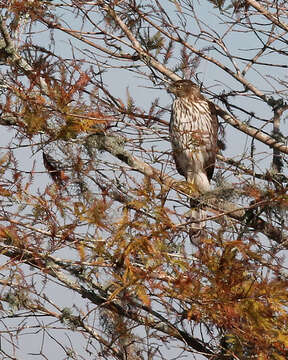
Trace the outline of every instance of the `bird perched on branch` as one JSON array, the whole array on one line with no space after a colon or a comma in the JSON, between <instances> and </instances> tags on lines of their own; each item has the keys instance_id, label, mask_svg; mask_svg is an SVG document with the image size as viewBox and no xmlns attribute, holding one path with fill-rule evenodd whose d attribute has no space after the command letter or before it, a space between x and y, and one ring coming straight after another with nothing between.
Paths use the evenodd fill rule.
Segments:
<instances>
[{"instance_id":1,"label":"bird perched on branch","mask_svg":"<svg viewBox=\"0 0 288 360\"><path fill-rule=\"evenodd\" d=\"M172 106L170 124L170 136L175 163L178 172L185 177L187 182L192 185L195 195L200 195L210 190L210 181L212 177L214 169L217 150L217 143L218 123L215 106L207 101L204 96L200 93L199 87L190 80L180 80L172 83L168 88L168 92L172 93L176 96ZM205 212L201 207L200 203L191 199L191 219L192 223L190 233L191 240L198 239L203 233L203 229L205 226Z\"/></svg>"}]
</instances>

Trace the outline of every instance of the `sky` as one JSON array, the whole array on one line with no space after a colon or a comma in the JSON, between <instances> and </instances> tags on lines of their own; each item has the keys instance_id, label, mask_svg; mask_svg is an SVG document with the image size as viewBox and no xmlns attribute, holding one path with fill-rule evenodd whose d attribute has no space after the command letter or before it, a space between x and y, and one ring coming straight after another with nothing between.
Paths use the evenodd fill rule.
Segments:
<instances>
[{"instance_id":1,"label":"sky","mask_svg":"<svg viewBox=\"0 0 288 360\"><path fill-rule=\"evenodd\" d=\"M113 91L114 96L123 96L127 88L134 98L135 102L148 110L151 103L158 96L160 100L160 106L169 108L172 101L171 97L161 85L154 90L152 85L145 79L127 72L115 70L106 71L104 75L105 81ZM255 35L248 32L241 32L235 33L227 30L227 26L221 23L218 10L206 1L194 2L202 22L212 31L216 31L220 34L228 33L223 39L231 51L243 57L249 49L255 49ZM230 86L235 88L235 81L216 66L203 60L197 70L199 79L204 83L205 87L219 93ZM241 134L229 125L226 125L226 145L225 156L240 158L245 151L250 156L250 141L245 134ZM18 160L19 171L30 171L34 159L36 162L36 171L44 172L41 153L31 154L29 147L13 150ZM61 306L71 307L80 301L79 296L75 294L71 296L71 291L66 293L65 289L57 290L60 288L54 283L49 284L54 300ZM268 119L271 115L261 102L244 98L236 101L239 106L247 107L261 116ZM59 32L55 32L56 49L63 58L71 56L70 45L66 36ZM33 347L38 343L34 340L27 344L25 335L23 339L19 338L19 357L21 353L22 360L31 360L38 357L29 353L34 352ZM0 139L0 154L4 154L8 145L13 146L19 142L14 139L15 131L2 127L2 135ZM265 159L258 165L263 171L270 166L272 152L256 140L258 156ZM59 349L54 346L54 342L47 335L45 342L49 359L60 360L64 357L59 355ZM268 83L255 70L250 70L249 77L250 82L254 82L262 89L268 88ZM39 29L33 29L35 41L42 45L50 41L48 32L42 32L43 27L39 25ZM47 185L47 176L39 174L36 181L33 185L35 192ZM273 69L275 76L286 78L286 69ZM218 53L212 49L207 54L213 56L221 61L227 61ZM158 144L159 149L169 151L170 145L168 141ZM201 48L208 45L199 39L195 39L194 47ZM86 46L76 40L72 40L72 44L81 49ZM62 331L63 343L68 335L74 339L74 335L69 332ZM72 17L66 20L71 25L77 25L77 21ZM269 62L275 59L275 54L265 60ZM191 29L196 28L191 18ZM167 112L165 120L169 121L169 113ZM0 258L0 265L6 259ZM25 32L21 38L25 41ZM32 335L30 339L35 339L36 335ZM40 275L39 282L44 281ZM174 60L176 64L178 60L176 56ZM40 342L40 334L36 337ZM248 120L243 117L239 120ZM33 329L27 331L34 333ZM196 360L201 360L200 355ZM83 54L78 56L83 57Z\"/></svg>"}]
</instances>

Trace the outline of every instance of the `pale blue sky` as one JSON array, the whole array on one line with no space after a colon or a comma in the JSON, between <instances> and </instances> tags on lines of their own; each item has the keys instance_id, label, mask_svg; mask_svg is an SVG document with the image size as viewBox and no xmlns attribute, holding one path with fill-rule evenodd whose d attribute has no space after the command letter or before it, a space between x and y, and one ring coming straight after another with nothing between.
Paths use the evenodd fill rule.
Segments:
<instances>
[{"instance_id":1,"label":"pale blue sky","mask_svg":"<svg viewBox=\"0 0 288 360\"><path fill-rule=\"evenodd\" d=\"M115 96L124 96L127 86L136 103L148 110L151 103L156 97L160 97L160 106L169 107L172 99L165 90L153 89L153 85L138 75L134 77L131 72L114 69L104 74L104 80L109 86ZM219 94L225 88L224 84L237 89L241 87L223 71L211 63L202 60L198 70L199 78L206 86ZM226 128L227 148L225 152L225 156L241 156L243 152L249 150L250 141L245 134L237 132L229 124ZM233 53L242 56L247 56L243 49L250 49L255 47L255 37L253 33L234 33L230 32L224 39L227 46ZM204 24L208 25L222 35L226 30L226 25L221 24L218 10L213 8L206 0L195 7L199 8L199 14ZM30 171L33 160L37 162L36 170L44 171L40 154L32 156L29 148L23 148L15 151L18 161L19 170ZM54 300L58 305L71 307L74 303L78 303L81 298L77 295L59 288L52 282L49 286ZM38 357L27 353L34 352L33 347L41 341L41 335L19 337L19 349L18 356L25 360L34 360ZM240 106L247 107L252 111L268 119L272 114L268 112L268 108L259 101L255 101L245 98L240 98L235 102ZM70 45L65 34L55 31L56 50L61 56L71 58ZM14 131L1 127L2 135L0 139L1 153L5 153L5 148L14 136ZM55 343L47 337L46 344L51 347L46 351L50 359L57 360L64 359L63 352L59 357L59 348L55 347ZM256 140L257 152L264 152L263 156L267 159L260 165L264 169L270 165L272 151ZM248 74L249 81L253 82L260 88L273 90L253 69ZM49 43L48 32L42 32L32 36L42 47ZM47 183L47 175L39 175L32 187L36 190L45 187ZM287 69L272 68L273 75L282 78L287 77ZM207 53L230 66L230 62L220 56L215 50L211 50ZM198 39L193 45L198 48L207 46L206 42ZM158 143L159 149L169 150L170 146L168 142ZM71 42L81 49L87 46L75 39ZM67 22L72 26L77 25L77 21L72 18L67 18ZM73 346L77 347L78 335L71 335L74 339ZM278 56L271 54L265 61L272 61ZM63 329L61 342L66 343L67 338ZM191 32L196 30L191 18ZM79 54L79 58L84 58L83 54ZM12 139L12 145L18 143ZM196 360L200 360L202 356L198 356ZM165 119L169 120L168 112ZM35 352L40 348L35 346ZM248 120L243 117L239 120ZM64 18L66 15L62 9ZM25 41L25 34L22 39ZM175 58L175 63L179 60ZM270 130L271 126L266 127Z\"/></svg>"}]
</instances>

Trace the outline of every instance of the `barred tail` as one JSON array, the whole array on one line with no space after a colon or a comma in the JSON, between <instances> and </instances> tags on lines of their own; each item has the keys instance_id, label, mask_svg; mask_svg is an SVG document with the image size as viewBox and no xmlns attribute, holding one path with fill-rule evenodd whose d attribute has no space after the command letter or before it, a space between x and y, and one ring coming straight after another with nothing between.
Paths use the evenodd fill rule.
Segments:
<instances>
[{"instance_id":1,"label":"barred tail","mask_svg":"<svg viewBox=\"0 0 288 360\"><path fill-rule=\"evenodd\" d=\"M197 201L191 199L190 204L191 208L189 218L191 222L190 226L189 233L190 240L193 245L199 245L201 242L201 238L202 238L206 235L205 226L206 224L204 220L206 219L206 212L205 210L201 208L201 204Z\"/></svg>"},{"instance_id":2,"label":"barred tail","mask_svg":"<svg viewBox=\"0 0 288 360\"><path fill-rule=\"evenodd\" d=\"M203 208L201 203L198 200L190 199L190 216L189 216L191 223L189 231L190 241L195 245L199 245L201 240L206 234L205 228L206 224L205 220L207 216L206 217L206 212ZM210 185L209 180L205 172L198 169L199 171L188 174L187 181L193 185L194 189L196 188L196 191L198 191L198 194L202 194L210 190Z\"/></svg>"}]
</instances>

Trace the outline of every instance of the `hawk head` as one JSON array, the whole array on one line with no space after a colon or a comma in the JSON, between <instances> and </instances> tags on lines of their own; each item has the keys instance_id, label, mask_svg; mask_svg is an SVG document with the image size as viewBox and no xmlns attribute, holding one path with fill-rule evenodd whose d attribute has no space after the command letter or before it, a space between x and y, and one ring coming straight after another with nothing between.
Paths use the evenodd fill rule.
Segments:
<instances>
[{"instance_id":1,"label":"hawk head","mask_svg":"<svg viewBox=\"0 0 288 360\"><path fill-rule=\"evenodd\" d=\"M198 85L194 84L192 81L188 80L179 80L170 84L167 90L169 93L173 93L176 97L191 97L189 96L196 97L201 97L201 94Z\"/></svg>"}]
</instances>

